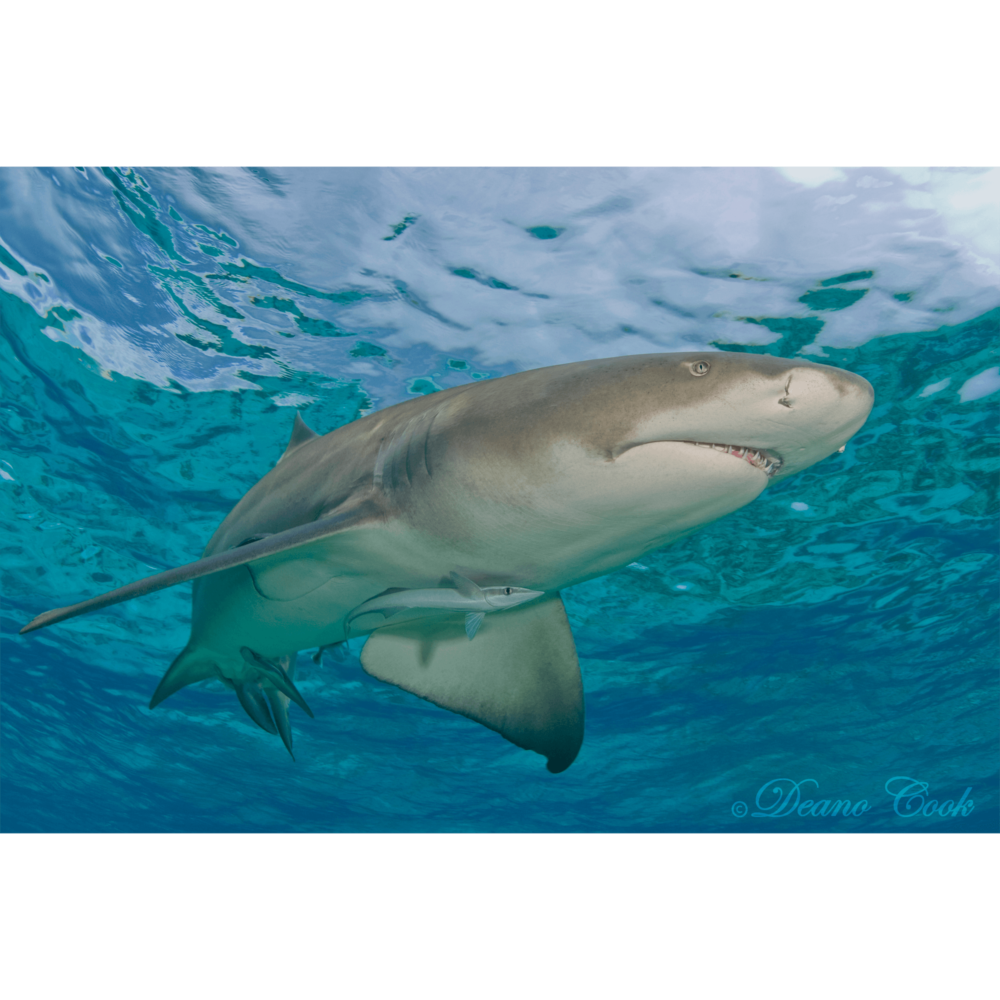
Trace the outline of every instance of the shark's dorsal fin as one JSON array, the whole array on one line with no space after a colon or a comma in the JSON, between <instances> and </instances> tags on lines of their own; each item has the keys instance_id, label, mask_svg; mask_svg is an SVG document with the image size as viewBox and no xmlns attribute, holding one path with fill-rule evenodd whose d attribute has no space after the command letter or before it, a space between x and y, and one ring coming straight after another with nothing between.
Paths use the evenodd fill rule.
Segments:
<instances>
[{"instance_id":1,"label":"shark's dorsal fin","mask_svg":"<svg viewBox=\"0 0 1000 1000\"><path fill-rule=\"evenodd\" d=\"M288 445L279 460L279 462L303 444L319 436L307 426L302 418L300 413L296 412L292 433Z\"/></svg>"},{"instance_id":2,"label":"shark's dorsal fin","mask_svg":"<svg viewBox=\"0 0 1000 1000\"><path fill-rule=\"evenodd\" d=\"M330 536L380 516L380 508L372 501L364 501L314 521L279 532L261 537L257 540L208 556L194 562L134 582L102 595L67 607L54 609L39 615L20 630L22 634L95 610L116 604L181 583L293 549Z\"/></svg>"},{"instance_id":3,"label":"shark's dorsal fin","mask_svg":"<svg viewBox=\"0 0 1000 1000\"><path fill-rule=\"evenodd\" d=\"M388 624L370 635L361 653L362 667L375 678L398 686L440 706L478 721L518 746L546 755L548 770L555 773L565 770L574 760L582 743L584 719L583 692L578 660L564 607L557 593L534 602L486 616L474 643L467 639L464 615L460 612L398 624Z\"/></svg>"}]
</instances>

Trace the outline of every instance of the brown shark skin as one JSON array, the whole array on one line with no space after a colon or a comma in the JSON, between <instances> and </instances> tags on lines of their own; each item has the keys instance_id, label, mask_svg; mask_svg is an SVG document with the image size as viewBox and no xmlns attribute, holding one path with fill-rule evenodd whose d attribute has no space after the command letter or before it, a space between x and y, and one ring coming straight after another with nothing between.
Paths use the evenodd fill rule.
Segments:
<instances>
[{"instance_id":1,"label":"brown shark skin","mask_svg":"<svg viewBox=\"0 0 1000 1000\"><path fill-rule=\"evenodd\" d=\"M685 482L667 475L691 440L702 440L767 449L784 440L789 447L774 478L783 478L833 452L861 426L872 403L872 387L858 375L812 362L724 352L644 355L571 363L462 386L389 407L319 438L298 419L286 455L237 504L210 539L203 555L213 559L163 573L80 603L41 614L21 630L27 632L194 578L196 620L200 596L224 580L255 579L285 553L342 563L344 576L366 573L376 552L389 573L378 581L386 587L428 587L455 570L484 586L508 582L534 589L554 590L607 572L751 501L768 483L762 474L744 468L726 489L731 499L663 529L657 506L641 508L635 496L661 486L667 496L684 490ZM800 403L788 387L813 380L845 400L846 419L827 413L822 446L798 459L792 415ZM601 557L586 558L588 533L608 533L610 522L645 518L647 531L611 533ZM733 386L771 401L766 412L740 420L739 399L731 399ZM546 547L566 555L557 566ZM697 365L710 367L703 377L693 377ZM369 587L357 603L381 591ZM736 466L723 456L730 479ZM723 421L714 438L711 423Z\"/></svg>"},{"instance_id":2,"label":"brown shark skin","mask_svg":"<svg viewBox=\"0 0 1000 1000\"><path fill-rule=\"evenodd\" d=\"M760 355L701 352L686 354L653 354L574 363L519 373L491 381L464 385L392 406L298 446L244 496L214 534L203 554L212 555L257 534L276 533L364 502L370 513L350 533L403 524L426 537L446 537L478 563L489 549L501 560L492 574L470 565L470 577L483 586L511 580L534 589L559 589L589 576L560 579L532 571L523 559L512 559L518 536L578 529L564 511L544 511L537 495L540 487L557 488L564 471L552 459L554 447L567 446L597 466L612 463L643 442L639 426L659 411L681 410L710 403L727 389L728 375L763 383L796 369L817 368L842 391L872 391L862 378L832 367ZM400 550L397 569L404 574L385 586L434 586L439 576L459 567L443 565L406 572L407 554ZM706 359L713 368L706 379L692 378L689 365ZM373 483L380 447L385 454L381 484ZM577 521L600 520L600 512L579 510ZM642 553L623 553L619 566ZM755 445L749 440L727 443Z\"/></svg>"}]
</instances>

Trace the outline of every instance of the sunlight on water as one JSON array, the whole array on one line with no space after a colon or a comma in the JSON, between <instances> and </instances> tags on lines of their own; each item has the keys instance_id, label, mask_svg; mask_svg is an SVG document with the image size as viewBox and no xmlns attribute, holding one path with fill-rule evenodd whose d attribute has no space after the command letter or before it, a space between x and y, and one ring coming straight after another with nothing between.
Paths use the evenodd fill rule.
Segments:
<instances>
[{"instance_id":1,"label":"sunlight on water","mask_svg":"<svg viewBox=\"0 0 1000 1000\"><path fill-rule=\"evenodd\" d=\"M969 831L997 829L996 609L997 422L1000 297L996 172L853 170L798 175L794 170L34 170L0 169L0 313L3 541L3 829L32 831L456 831ZM357 662L361 639L317 664L301 652L296 677L317 718L295 717L297 764L213 685L187 689L150 713L147 700L167 664L188 639L191 588L186 585L22 637L16 632L32 616L197 558L218 522L281 455L298 410L320 434L400 400L541 365L642 352L698 349L800 356L860 373L875 386L875 410L845 451L769 489L755 502L681 542L564 593L587 689L587 737L578 761L560 776L486 729L368 677Z\"/></svg>"}]
</instances>

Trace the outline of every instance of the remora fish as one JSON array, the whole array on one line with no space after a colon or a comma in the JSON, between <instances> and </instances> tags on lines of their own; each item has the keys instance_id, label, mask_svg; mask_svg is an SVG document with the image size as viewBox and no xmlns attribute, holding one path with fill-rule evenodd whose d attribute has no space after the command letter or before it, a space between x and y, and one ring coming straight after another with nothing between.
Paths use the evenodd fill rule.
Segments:
<instances>
[{"instance_id":1,"label":"remora fish","mask_svg":"<svg viewBox=\"0 0 1000 1000\"><path fill-rule=\"evenodd\" d=\"M380 614L383 620L397 615L404 610L417 611L416 617L422 617L421 612L443 610L459 610L465 612L465 631L470 640L475 637L487 613L513 607L542 596L543 592L510 586L481 588L463 576L454 572L449 575L454 588L439 588L428 590L394 590L365 602L350 614L347 621L348 631L364 632L379 627L359 628L354 624L362 617L372 614Z\"/></svg>"},{"instance_id":2,"label":"remora fish","mask_svg":"<svg viewBox=\"0 0 1000 1000\"><path fill-rule=\"evenodd\" d=\"M290 675L297 650L343 642L353 612L389 590L448 589L454 572L484 587L519 587L544 596L487 616L474 643L467 640L462 611L393 623L391 617L369 635L360 657L367 673L486 725L517 745L546 755L548 770L559 773L574 761L583 739L583 691L575 648L559 590L612 571L748 503L774 481L794 474L838 450L864 424L874 400L870 383L853 373L811 362L740 353L645 354L567 364L464 385L387 408L318 438L297 415L290 443L277 465L243 497L215 532L200 560L33 619L22 633L188 580L194 580L191 639L158 684L151 708L190 683L217 676L234 689L247 712L264 730L279 732L291 752L288 701L308 710Z\"/></svg>"}]
</instances>

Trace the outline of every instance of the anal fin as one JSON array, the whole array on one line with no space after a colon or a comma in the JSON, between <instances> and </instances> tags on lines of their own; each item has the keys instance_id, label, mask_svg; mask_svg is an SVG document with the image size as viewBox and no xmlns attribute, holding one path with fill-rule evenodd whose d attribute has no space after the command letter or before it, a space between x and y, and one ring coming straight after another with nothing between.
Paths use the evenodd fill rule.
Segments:
<instances>
[{"instance_id":1,"label":"anal fin","mask_svg":"<svg viewBox=\"0 0 1000 1000\"><path fill-rule=\"evenodd\" d=\"M204 680L220 676L215 667L214 658L203 649L188 645L174 660L161 679L149 703L149 708L152 709L185 686Z\"/></svg>"},{"instance_id":2,"label":"anal fin","mask_svg":"<svg viewBox=\"0 0 1000 1000\"><path fill-rule=\"evenodd\" d=\"M525 605L487 615L474 642L468 642L463 614L458 613L382 627L368 638L361 654L362 666L370 675L483 724L516 745L546 755L548 770L557 774L571 765L582 744L584 725L583 690L577 655L562 600L557 593Z\"/></svg>"}]
</instances>

